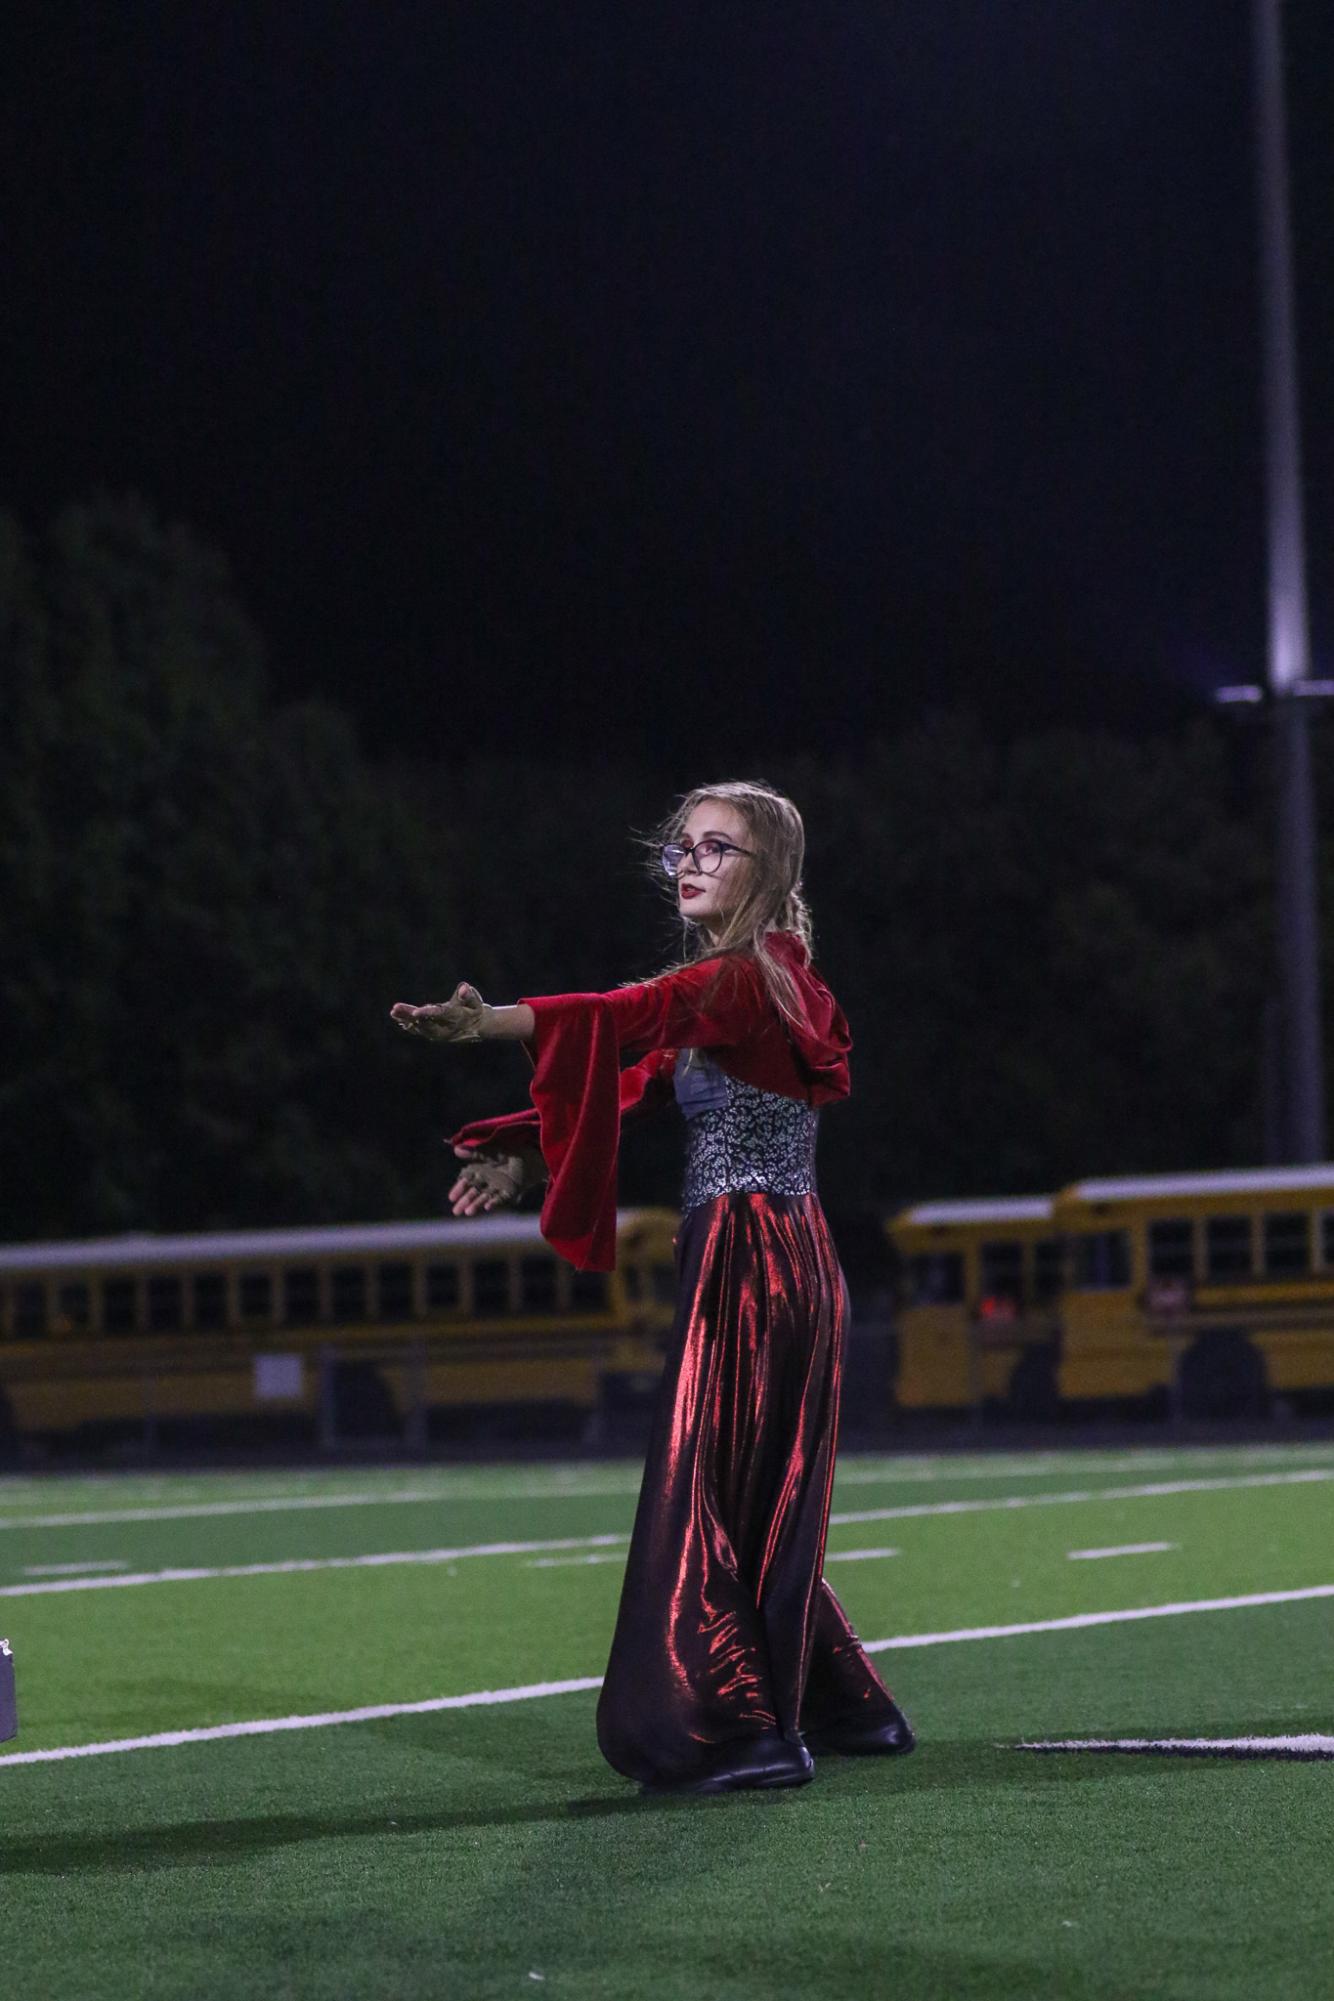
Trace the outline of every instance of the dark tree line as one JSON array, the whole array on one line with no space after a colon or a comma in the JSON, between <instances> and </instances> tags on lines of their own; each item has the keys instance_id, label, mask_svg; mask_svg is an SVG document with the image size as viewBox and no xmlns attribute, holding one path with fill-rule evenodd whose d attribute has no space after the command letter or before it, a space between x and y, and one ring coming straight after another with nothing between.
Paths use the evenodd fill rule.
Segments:
<instances>
[{"instance_id":1,"label":"dark tree line","mask_svg":"<svg viewBox=\"0 0 1334 2001\"><path fill-rule=\"evenodd\" d=\"M421 1214L439 1209L450 1169L439 1135L467 1115L524 1102L527 1067L517 1050L429 1051L388 1029L390 1001L434 997L463 975L491 996L604 986L652 970L676 949L673 921L630 837L707 770L667 773L653 759L590 755L584 767L543 762L540 713L517 713L513 757L472 759L463 743L444 766L367 760L346 717L323 702L277 707L267 694L262 647L218 554L132 500L71 508L39 539L0 516L0 644L6 703L0 738L0 890L4 914L0 1075L5 1237ZM818 958L846 1006L855 1034L855 1098L826 1119L821 1180L835 1210L870 1212L919 1195L1044 1189L1089 1172L1242 1164L1261 1154L1261 1018L1270 978L1269 812L1262 736L1241 743L1210 718L1171 738L1139 743L1064 732L990 742L966 715L944 713L832 763L795 757L758 774L791 790L807 818ZM673 1199L677 1137L667 1120L626 1147L625 1198Z\"/></svg>"}]
</instances>

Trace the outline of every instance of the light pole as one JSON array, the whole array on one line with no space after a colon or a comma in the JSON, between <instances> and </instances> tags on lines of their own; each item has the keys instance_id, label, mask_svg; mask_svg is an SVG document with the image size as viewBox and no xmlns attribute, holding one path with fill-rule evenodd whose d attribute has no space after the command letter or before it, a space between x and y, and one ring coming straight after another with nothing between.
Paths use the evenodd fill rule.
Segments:
<instances>
[{"instance_id":1,"label":"light pole","mask_svg":"<svg viewBox=\"0 0 1334 2001\"><path fill-rule=\"evenodd\" d=\"M1317 848L1309 721L1313 703L1334 695L1334 682L1310 679L1292 249L1288 198L1281 11L1282 0L1254 0L1266 454L1266 504L1269 598L1267 686L1219 689L1220 702L1266 703L1272 716L1276 797L1276 928L1278 953L1279 1101L1275 1126L1283 1159L1295 1165L1324 1159L1325 1131Z\"/></svg>"}]
</instances>

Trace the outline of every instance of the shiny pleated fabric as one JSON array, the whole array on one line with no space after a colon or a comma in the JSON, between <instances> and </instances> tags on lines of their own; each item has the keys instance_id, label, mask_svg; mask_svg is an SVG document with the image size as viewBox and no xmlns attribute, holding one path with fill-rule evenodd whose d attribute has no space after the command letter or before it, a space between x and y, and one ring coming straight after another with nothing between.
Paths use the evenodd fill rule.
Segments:
<instances>
[{"instance_id":1,"label":"shiny pleated fabric","mask_svg":"<svg viewBox=\"0 0 1334 2001\"><path fill-rule=\"evenodd\" d=\"M706 1770L726 1744L775 1731L794 1742L803 1730L854 1716L876 1721L891 1701L822 1573L834 1464L842 1354L848 1314L846 1286L821 1206L815 1194L727 1193L697 1205L683 1220L677 1243L679 1302L645 1469L610 1660L598 1708L599 1746L614 1769L641 1782L683 1781Z\"/></svg>"}]
</instances>

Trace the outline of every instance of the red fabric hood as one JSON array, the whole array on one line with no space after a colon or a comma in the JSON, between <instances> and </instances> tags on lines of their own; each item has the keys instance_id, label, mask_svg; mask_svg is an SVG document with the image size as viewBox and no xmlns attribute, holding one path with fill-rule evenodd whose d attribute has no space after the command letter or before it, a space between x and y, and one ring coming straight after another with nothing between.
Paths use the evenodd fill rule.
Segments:
<instances>
[{"instance_id":1,"label":"red fabric hood","mask_svg":"<svg viewBox=\"0 0 1334 2001\"><path fill-rule=\"evenodd\" d=\"M811 1090L811 1101L817 1104L849 1095L848 1057L852 1044L847 1021L836 999L810 961L806 948L794 932L776 931L766 935L766 949L791 970L798 990L799 1021L785 1023L798 1064Z\"/></svg>"}]
</instances>

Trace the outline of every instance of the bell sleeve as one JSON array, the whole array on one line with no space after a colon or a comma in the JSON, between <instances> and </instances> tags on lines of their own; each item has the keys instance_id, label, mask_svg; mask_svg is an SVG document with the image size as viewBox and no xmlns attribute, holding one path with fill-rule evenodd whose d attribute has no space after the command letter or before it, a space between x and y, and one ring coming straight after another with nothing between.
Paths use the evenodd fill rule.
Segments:
<instances>
[{"instance_id":1,"label":"bell sleeve","mask_svg":"<svg viewBox=\"0 0 1334 2001\"><path fill-rule=\"evenodd\" d=\"M673 1098L672 1075L676 1051L670 1049L658 1051L619 1072L619 1122L623 1127L669 1104ZM540 1119L535 1105L522 1110L469 1122L445 1139L445 1145L485 1151L527 1148L540 1151Z\"/></svg>"},{"instance_id":2,"label":"bell sleeve","mask_svg":"<svg viewBox=\"0 0 1334 2001\"><path fill-rule=\"evenodd\" d=\"M658 979L606 993L522 997L536 1017L529 1048L535 1065L530 1087L540 1145L550 1176L541 1218L542 1233L556 1251L579 1269L612 1270L615 1262L615 1220L623 1077L642 1073L667 1090L675 1051L683 1046L720 1047L739 1041L764 1018L767 1004L758 970L748 960L703 961ZM623 1074L619 1064L627 1051L645 1059Z\"/></svg>"}]
</instances>

